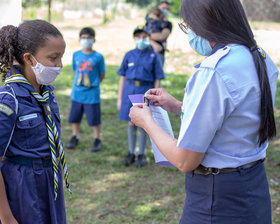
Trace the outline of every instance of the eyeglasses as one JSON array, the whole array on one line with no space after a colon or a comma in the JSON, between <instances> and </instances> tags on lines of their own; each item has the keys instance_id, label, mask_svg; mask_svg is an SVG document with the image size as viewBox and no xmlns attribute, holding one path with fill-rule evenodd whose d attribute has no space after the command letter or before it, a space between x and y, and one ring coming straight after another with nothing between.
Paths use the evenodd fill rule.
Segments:
<instances>
[{"instance_id":1,"label":"eyeglasses","mask_svg":"<svg viewBox=\"0 0 280 224\"><path fill-rule=\"evenodd\" d=\"M186 34L188 34L188 25L184 24L184 22L180 22L182 23L178 23L178 25L182 31Z\"/></svg>"}]
</instances>

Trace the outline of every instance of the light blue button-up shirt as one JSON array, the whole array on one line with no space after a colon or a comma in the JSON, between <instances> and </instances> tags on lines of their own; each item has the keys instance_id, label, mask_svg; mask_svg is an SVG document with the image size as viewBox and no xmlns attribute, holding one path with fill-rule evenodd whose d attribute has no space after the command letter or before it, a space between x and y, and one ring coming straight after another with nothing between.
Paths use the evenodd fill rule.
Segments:
<instances>
[{"instance_id":1,"label":"light blue button-up shirt","mask_svg":"<svg viewBox=\"0 0 280 224\"><path fill-rule=\"evenodd\" d=\"M260 159L265 158L268 141L259 147L258 142L259 135L258 133L260 122L260 92L258 76L256 70L251 53L248 48L240 45L228 45L205 59L197 70L186 84L185 93L182 109L182 116L181 127L178 139L178 147L206 154L201 164L207 167L223 168L230 167L237 167ZM267 55L266 57L267 71L271 88L272 97L274 103L277 84L278 69Z\"/></svg>"}]
</instances>

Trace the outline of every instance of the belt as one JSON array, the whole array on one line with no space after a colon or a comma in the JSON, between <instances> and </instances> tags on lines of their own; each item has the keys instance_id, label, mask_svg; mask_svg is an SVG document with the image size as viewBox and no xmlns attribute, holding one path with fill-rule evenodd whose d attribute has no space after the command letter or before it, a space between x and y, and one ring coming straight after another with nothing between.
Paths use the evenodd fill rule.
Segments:
<instances>
[{"instance_id":1,"label":"belt","mask_svg":"<svg viewBox=\"0 0 280 224\"><path fill-rule=\"evenodd\" d=\"M30 167L33 167L33 161L37 160L41 160L42 161L42 165L44 168L51 167L52 167L52 160L50 159L34 159L26 157L20 156L16 156L18 157L6 157L7 160L12 162L16 164L22 165Z\"/></svg>"},{"instance_id":2,"label":"belt","mask_svg":"<svg viewBox=\"0 0 280 224\"><path fill-rule=\"evenodd\" d=\"M200 164L193 172L194 174L207 175L215 175L223 173L229 173L238 171L242 169L247 169L252 167L259 163L264 161L264 159L260 159L262 160L259 160L249 163L243 165L235 168L221 168L223 169L216 168L206 167Z\"/></svg>"},{"instance_id":3,"label":"belt","mask_svg":"<svg viewBox=\"0 0 280 224\"><path fill-rule=\"evenodd\" d=\"M146 81L133 79L127 79L127 81L131 84L132 84L136 86L143 86L150 85L154 85L154 82L150 81Z\"/></svg>"}]
</instances>

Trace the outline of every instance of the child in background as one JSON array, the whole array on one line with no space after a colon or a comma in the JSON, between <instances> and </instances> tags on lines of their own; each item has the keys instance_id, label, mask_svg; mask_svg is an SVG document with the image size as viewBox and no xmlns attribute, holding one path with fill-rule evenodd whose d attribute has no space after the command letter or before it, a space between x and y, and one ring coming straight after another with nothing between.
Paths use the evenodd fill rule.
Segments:
<instances>
[{"instance_id":1,"label":"child in background","mask_svg":"<svg viewBox=\"0 0 280 224\"><path fill-rule=\"evenodd\" d=\"M11 25L2 27L0 31L0 73L5 84L0 89L0 181L0 223L26 224L35 223L66 224L66 216L63 189L62 172L68 189L69 187L67 166L65 162L65 156L60 137L60 117L57 102L53 92L54 88L49 84L55 80L62 67L61 59L65 50L65 42L60 32L53 25L41 20L23 22L18 28ZM19 66L13 66L14 58ZM11 72L7 75L10 68Z\"/></svg>"},{"instance_id":2,"label":"child in background","mask_svg":"<svg viewBox=\"0 0 280 224\"><path fill-rule=\"evenodd\" d=\"M146 20L146 28L149 32L150 33L160 33L163 29L167 27L167 21L164 21L164 15L162 11L158 8L154 8L151 13L149 18L147 15ZM162 52L164 50L166 50L166 40L158 41L149 40L152 42L152 46L154 49L154 45L156 49L157 47L155 46L160 45L158 46L160 50L158 51Z\"/></svg>"},{"instance_id":3,"label":"child in background","mask_svg":"<svg viewBox=\"0 0 280 224\"><path fill-rule=\"evenodd\" d=\"M164 27L164 15L160 9L156 8L154 8L149 16L146 17L146 29L151 33L157 32L161 32L161 31Z\"/></svg>"},{"instance_id":4,"label":"child in background","mask_svg":"<svg viewBox=\"0 0 280 224\"><path fill-rule=\"evenodd\" d=\"M75 74L71 96L72 103L68 122L72 124L72 136L66 147L73 150L78 143L78 135L81 122L84 112L86 115L88 125L93 127L94 139L91 151L94 152L101 150L101 142L100 138L101 124L100 93L100 85L105 75L105 66L104 57L96 51L92 49L92 46L95 41L95 31L89 27L85 27L80 32L79 36L82 49L73 54L73 61L72 68Z\"/></svg>"},{"instance_id":5,"label":"child in background","mask_svg":"<svg viewBox=\"0 0 280 224\"><path fill-rule=\"evenodd\" d=\"M118 73L120 76L117 106L119 110L119 118L122 120L128 121L128 132L129 154L123 159L123 164L127 166L135 162L136 166L139 167L146 165L146 159L145 152L147 136L144 130L132 124L128 115L130 108L132 105L128 97L131 94L143 94L151 88L156 88L160 87L160 80L166 77L162 69L162 65L157 55L151 47L150 42L149 33L146 26L139 26L133 31L133 36L136 44L136 48L126 53ZM135 161L136 157L135 149L136 143L137 129L139 129L139 150L136 162Z\"/></svg>"}]
</instances>

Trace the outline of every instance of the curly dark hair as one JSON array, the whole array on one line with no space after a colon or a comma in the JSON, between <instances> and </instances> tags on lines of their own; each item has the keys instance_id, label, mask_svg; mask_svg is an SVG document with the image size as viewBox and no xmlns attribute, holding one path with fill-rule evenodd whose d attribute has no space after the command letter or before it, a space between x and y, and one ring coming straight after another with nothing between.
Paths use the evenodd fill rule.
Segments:
<instances>
[{"instance_id":1,"label":"curly dark hair","mask_svg":"<svg viewBox=\"0 0 280 224\"><path fill-rule=\"evenodd\" d=\"M13 64L15 60L22 66L24 67L23 54L28 52L34 55L39 47L45 47L46 41L51 36L58 36L62 37L62 35L58 29L54 26L46 21L40 20L33 20L24 22L18 27L8 25L1 28L0 33L0 73L2 76L2 81L5 81L7 74L11 69L14 74Z\"/></svg>"}]
</instances>

